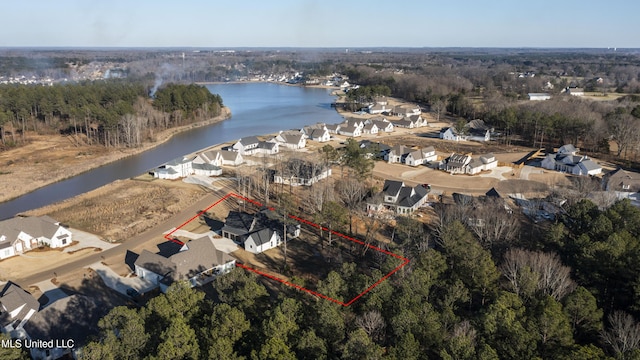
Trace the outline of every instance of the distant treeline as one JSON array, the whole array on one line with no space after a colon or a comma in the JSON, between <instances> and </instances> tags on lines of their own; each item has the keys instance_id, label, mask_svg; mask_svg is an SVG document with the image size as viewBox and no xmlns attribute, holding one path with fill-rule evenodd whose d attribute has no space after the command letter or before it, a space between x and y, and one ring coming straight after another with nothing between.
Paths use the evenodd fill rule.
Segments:
<instances>
[{"instance_id":1,"label":"distant treeline","mask_svg":"<svg viewBox=\"0 0 640 360\"><path fill-rule=\"evenodd\" d=\"M77 136L78 140L109 146L138 146L146 139L153 139L154 132L194 121L219 115L222 105L222 99L217 95L210 94L206 88L194 85L168 85L158 90L152 107L147 94L147 88L141 83L119 80L111 80L50 86L0 85L0 141L4 146L18 144L24 140L27 131L34 131L43 134L59 133Z\"/></svg>"}]
</instances>

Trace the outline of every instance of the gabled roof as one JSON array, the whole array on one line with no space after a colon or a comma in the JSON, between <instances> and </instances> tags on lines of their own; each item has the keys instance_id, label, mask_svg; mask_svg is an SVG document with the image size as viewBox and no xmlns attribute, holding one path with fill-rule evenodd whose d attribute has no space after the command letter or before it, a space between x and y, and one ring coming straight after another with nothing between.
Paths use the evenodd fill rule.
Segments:
<instances>
[{"instance_id":1,"label":"gabled roof","mask_svg":"<svg viewBox=\"0 0 640 360\"><path fill-rule=\"evenodd\" d=\"M206 270L222 265L234 260L234 258L216 248L212 239L208 235L200 238L187 242L179 252L171 256L169 259L174 265L175 272L170 273L168 277L171 281L183 280L187 280Z\"/></svg>"},{"instance_id":2,"label":"gabled roof","mask_svg":"<svg viewBox=\"0 0 640 360\"><path fill-rule=\"evenodd\" d=\"M400 144L396 145L391 148L391 153L397 156L401 155L405 155L411 152L413 150L412 149Z\"/></svg>"},{"instance_id":3,"label":"gabled roof","mask_svg":"<svg viewBox=\"0 0 640 360\"><path fill-rule=\"evenodd\" d=\"M393 196L397 196L404 185L404 183L400 181L390 180L385 180L385 182L383 188L383 193L386 195Z\"/></svg>"},{"instance_id":4,"label":"gabled roof","mask_svg":"<svg viewBox=\"0 0 640 360\"><path fill-rule=\"evenodd\" d=\"M492 187L490 190L485 193L485 196L490 197L495 197L500 198L502 197L499 192L494 188L496 187Z\"/></svg>"},{"instance_id":5,"label":"gabled roof","mask_svg":"<svg viewBox=\"0 0 640 360\"><path fill-rule=\"evenodd\" d=\"M175 271L175 265L170 259L155 253L149 251L145 249L141 253L139 257L138 257L133 265L141 267L154 273L163 276L165 276Z\"/></svg>"},{"instance_id":6,"label":"gabled roof","mask_svg":"<svg viewBox=\"0 0 640 360\"><path fill-rule=\"evenodd\" d=\"M492 153L486 153L488 154L480 155L479 158L484 164L486 164L495 160L495 155Z\"/></svg>"},{"instance_id":7,"label":"gabled roof","mask_svg":"<svg viewBox=\"0 0 640 360\"><path fill-rule=\"evenodd\" d=\"M18 320L22 321L30 311L38 311L40 304L32 295L28 293L19 286L11 282L8 282L0 293L0 304L3 310L0 314L0 325L5 326L11 322ZM11 318L9 313L19 309L19 312L15 317Z\"/></svg>"},{"instance_id":8,"label":"gabled roof","mask_svg":"<svg viewBox=\"0 0 640 360\"><path fill-rule=\"evenodd\" d=\"M424 155L435 152L435 148L432 146L427 146L429 147L422 148L421 151L422 151Z\"/></svg>"},{"instance_id":9,"label":"gabled roof","mask_svg":"<svg viewBox=\"0 0 640 360\"><path fill-rule=\"evenodd\" d=\"M197 156L198 156L203 160L208 163L210 163L214 161L218 158L219 154L219 152L214 150L209 150L198 154Z\"/></svg>"},{"instance_id":10,"label":"gabled roof","mask_svg":"<svg viewBox=\"0 0 640 360\"><path fill-rule=\"evenodd\" d=\"M558 154L570 154L574 153L578 151L573 144L565 144L558 149Z\"/></svg>"},{"instance_id":11,"label":"gabled roof","mask_svg":"<svg viewBox=\"0 0 640 360\"><path fill-rule=\"evenodd\" d=\"M0 243L0 247L7 247L7 243L11 244L16 241L19 234L23 232L35 238L44 237L51 239L59 228L60 226L57 221L48 216L42 217L19 217L11 218L6 220L0 221L0 236L4 235L7 239L6 242Z\"/></svg>"},{"instance_id":12,"label":"gabled roof","mask_svg":"<svg viewBox=\"0 0 640 360\"><path fill-rule=\"evenodd\" d=\"M98 321L107 314L109 310L113 308L114 304L106 304L96 298L90 298L83 295L75 294L56 301L39 312L34 315L24 326L25 330L33 340L67 339L74 339L76 348L85 345L89 337L98 334Z\"/></svg>"},{"instance_id":13,"label":"gabled roof","mask_svg":"<svg viewBox=\"0 0 640 360\"><path fill-rule=\"evenodd\" d=\"M256 144L260 142L260 140L255 136L248 136L250 137L245 137L238 140L238 144L239 143L244 146L246 146Z\"/></svg>"},{"instance_id":14,"label":"gabled roof","mask_svg":"<svg viewBox=\"0 0 640 360\"><path fill-rule=\"evenodd\" d=\"M231 161L235 161L237 158L241 156L239 152L224 150L220 150L219 153L225 161L226 160Z\"/></svg>"},{"instance_id":15,"label":"gabled roof","mask_svg":"<svg viewBox=\"0 0 640 360\"><path fill-rule=\"evenodd\" d=\"M222 231L232 233L238 235L247 233L252 230L254 219L254 215L245 212L235 211L230 211L225 221L225 225L223 226Z\"/></svg>"},{"instance_id":16,"label":"gabled roof","mask_svg":"<svg viewBox=\"0 0 640 360\"><path fill-rule=\"evenodd\" d=\"M263 228L263 229L253 232L249 234L247 239L251 238L254 242L258 246L269 242L275 232L271 229L267 228Z\"/></svg>"},{"instance_id":17,"label":"gabled roof","mask_svg":"<svg viewBox=\"0 0 640 360\"><path fill-rule=\"evenodd\" d=\"M590 159L589 160L588 158L583 160L579 163L588 171L589 171L601 169L601 167L596 163Z\"/></svg>"},{"instance_id":18,"label":"gabled roof","mask_svg":"<svg viewBox=\"0 0 640 360\"><path fill-rule=\"evenodd\" d=\"M607 184L608 189L612 190L621 191L640 191L640 173L623 170L624 169L620 168L607 174L605 177Z\"/></svg>"},{"instance_id":19,"label":"gabled roof","mask_svg":"<svg viewBox=\"0 0 640 360\"><path fill-rule=\"evenodd\" d=\"M313 129L311 132L309 137L312 139L315 139L320 138L325 135L325 134L329 131L323 128L321 129Z\"/></svg>"},{"instance_id":20,"label":"gabled roof","mask_svg":"<svg viewBox=\"0 0 640 360\"><path fill-rule=\"evenodd\" d=\"M329 131L330 130L336 131L341 128L342 125L340 124L327 124L326 127Z\"/></svg>"},{"instance_id":21,"label":"gabled roof","mask_svg":"<svg viewBox=\"0 0 640 360\"><path fill-rule=\"evenodd\" d=\"M178 166L190 163L191 161L192 163L193 158L184 157L180 157L172 160L164 164L166 166Z\"/></svg>"},{"instance_id":22,"label":"gabled roof","mask_svg":"<svg viewBox=\"0 0 640 360\"><path fill-rule=\"evenodd\" d=\"M278 146L278 144L276 143L261 141L258 144L258 148L271 150Z\"/></svg>"}]
</instances>

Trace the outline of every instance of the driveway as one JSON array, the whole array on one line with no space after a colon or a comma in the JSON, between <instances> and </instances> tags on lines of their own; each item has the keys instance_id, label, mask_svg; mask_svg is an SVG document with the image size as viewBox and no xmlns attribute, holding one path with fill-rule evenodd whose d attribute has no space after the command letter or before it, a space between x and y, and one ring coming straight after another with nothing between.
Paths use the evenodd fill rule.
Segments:
<instances>
[{"instance_id":1,"label":"driveway","mask_svg":"<svg viewBox=\"0 0 640 360\"><path fill-rule=\"evenodd\" d=\"M98 274L107 286L125 295L128 288L132 288L136 290L141 294L142 294L151 290L158 286L158 285L152 283L151 281L137 277L123 277L119 275L110 268L100 262L98 262L88 266Z\"/></svg>"},{"instance_id":2,"label":"driveway","mask_svg":"<svg viewBox=\"0 0 640 360\"><path fill-rule=\"evenodd\" d=\"M86 248L98 248L102 250L111 249L119 244L111 243L107 242L101 239L96 235L79 230L71 228L69 228L72 234L73 241L77 241L79 243L64 248L63 252L67 253L75 251Z\"/></svg>"},{"instance_id":3,"label":"driveway","mask_svg":"<svg viewBox=\"0 0 640 360\"><path fill-rule=\"evenodd\" d=\"M41 305L42 308L44 308L56 301L60 299L65 298L69 295L53 284L51 280L46 280L35 284L46 298L49 299L47 303Z\"/></svg>"}]
</instances>

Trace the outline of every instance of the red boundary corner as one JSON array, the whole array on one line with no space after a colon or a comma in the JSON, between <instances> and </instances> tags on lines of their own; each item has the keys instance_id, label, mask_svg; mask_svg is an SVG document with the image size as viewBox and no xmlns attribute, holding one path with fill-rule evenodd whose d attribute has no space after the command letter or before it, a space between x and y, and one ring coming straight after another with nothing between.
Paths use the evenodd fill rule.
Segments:
<instances>
[{"instance_id":1,"label":"red boundary corner","mask_svg":"<svg viewBox=\"0 0 640 360\"><path fill-rule=\"evenodd\" d=\"M409 259L388 251L369 244L335 231L331 230L332 234L352 242L368 247L373 250L398 259L403 262L387 274L383 276L362 292L346 302L341 301L330 297L326 295L287 281L281 278L262 272L258 270L236 262L236 266L278 282L296 289L335 303L346 307L351 305L356 301L386 280L392 275L409 263ZM168 240L181 245L185 244L172 236L174 232L180 229L212 208L231 197L241 199L257 206L262 207L261 203L234 193L229 193L164 236ZM293 215L289 215L290 218L305 224L316 228L320 228L324 231L330 231L327 228ZM272 206L269 210L275 210Z\"/></svg>"}]
</instances>

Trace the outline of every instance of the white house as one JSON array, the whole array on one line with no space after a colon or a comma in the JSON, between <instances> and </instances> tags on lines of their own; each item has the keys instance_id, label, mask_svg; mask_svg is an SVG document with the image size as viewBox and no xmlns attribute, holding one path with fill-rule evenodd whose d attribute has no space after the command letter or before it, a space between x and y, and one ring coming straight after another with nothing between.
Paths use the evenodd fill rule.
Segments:
<instances>
[{"instance_id":1,"label":"white house","mask_svg":"<svg viewBox=\"0 0 640 360\"><path fill-rule=\"evenodd\" d=\"M166 257L144 249L134 263L136 276L146 279L160 286L164 293L173 282L187 280L193 287L201 285L213 280L217 276L231 271L235 266L236 259L217 249L211 236L206 236L186 242L176 253Z\"/></svg>"},{"instance_id":2,"label":"white house","mask_svg":"<svg viewBox=\"0 0 640 360\"><path fill-rule=\"evenodd\" d=\"M244 242L244 247L246 251L256 254L261 253L265 251L279 246L282 242L281 238L276 231L268 228L266 228L250 233L247 237Z\"/></svg>"},{"instance_id":3,"label":"white house","mask_svg":"<svg viewBox=\"0 0 640 360\"><path fill-rule=\"evenodd\" d=\"M326 125L327 131L331 134L338 134L339 131L341 127L341 124L328 124Z\"/></svg>"},{"instance_id":4,"label":"white house","mask_svg":"<svg viewBox=\"0 0 640 360\"><path fill-rule=\"evenodd\" d=\"M565 92L573 96L583 96L585 95L584 90L583 88L579 88L575 87L576 88L569 87L567 88L566 88Z\"/></svg>"},{"instance_id":5,"label":"white house","mask_svg":"<svg viewBox=\"0 0 640 360\"><path fill-rule=\"evenodd\" d=\"M186 157L182 157L173 160L162 165L157 168L153 173L156 178L173 180L185 177L194 173L192 166L193 158Z\"/></svg>"},{"instance_id":6,"label":"white house","mask_svg":"<svg viewBox=\"0 0 640 360\"><path fill-rule=\"evenodd\" d=\"M249 136L251 137L240 138L232 147L233 151L237 151L242 155L250 155L254 153L252 150L257 148L260 142L260 140L255 136Z\"/></svg>"},{"instance_id":7,"label":"white house","mask_svg":"<svg viewBox=\"0 0 640 360\"><path fill-rule=\"evenodd\" d=\"M441 139L455 141L463 141L467 139L462 135L457 132L454 128L450 127L447 127L440 130L439 136Z\"/></svg>"},{"instance_id":8,"label":"white house","mask_svg":"<svg viewBox=\"0 0 640 360\"><path fill-rule=\"evenodd\" d=\"M294 132L288 132L280 131L278 135L273 138L269 140L269 142L276 143L289 149L295 150L304 148L306 145L306 141L307 137L305 134L298 132L292 133Z\"/></svg>"},{"instance_id":9,"label":"white house","mask_svg":"<svg viewBox=\"0 0 640 360\"><path fill-rule=\"evenodd\" d=\"M193 173L196 175L209 176L218 176L222 175L222 168L218 166L210 164L204 163L200 164L196 163L192 164Z\"/></svg>"},{"instance_id":10,"label":"white house","mask_svg":"<svg viewBox=\"0 0 640 360\"><path fill-rule=\"evenodd\" d=\"M320 129L313 129L309 135L310 140L320 142L327 142L330 140L331 136L329 132L326 128Z\"/></svg>"},{"instance_id":11,"label":"white house","mask_svg":"<svg viewBox=\"0 0 640 360\"><path fill-rule=\"evenodd\" d=\"M373 120L372 123L376 125L378 129L378 131L389 133L394 131L394 127L393 123L385 119L386 120Z\"/></svg>"},{"instance_id":12,"label":"white house","mask_svg":"<svg viewBox=\"0 0 640 360\"><path fill-rule=\"evenodd\" d=\"M2 332L8 334L16 330L22 329L32 316L38 312L40 305L38 301L29 293L24 290L19 286L11 282L7 282L0 293L0 324Z\"/></svg>"},{"instance_id":13,"label":"white house","mask_svg":"<svg viewBox=\"0 0 640 360\"><path fill-rule=\"evenodd\" d=\"M395 107L394 108L392 112L392 113L398 116L406 117L414 115L419 115L421 114L421 110L419 106L415 105L399 105Z\"/></svg>"},{"instance_id":14,"label":"white house","mask_svg":"<svg viewBox=\"0 0 640 360\"><path fill-rule=\"evenodd\" d=\"M237 211L230 211L221 230L221 235L241 245L248 251L255 253L259 253L280 245L284 236L283 231L285 227L282 222L282 216L274 211L269 209L265 209L253 214ZM286 236L288 240L299 236L301 229L299 224L295 225L286 225Z\"/></svg>"},{"instance_id":15,"label":"white house","mask_svg":"<svg viewBox=\"0 0 640 360\"><path fill-rule=\"evenodd\" d=\"M465 169L465 173L472 175L474 175L482 171L489 170L497 167L498 163L497 159L495 157L492 153L487 153L489 154L482 155L477 158L473 158L467 165Z\"/></svg>"},{"instance_id":16,"label":"white house","mask_svg":"<svg viewBox=\"0 0 640 360\"><path fill-rule=\"evenodd\" d=\"M427 120L420 115L408 115L410 116L406 116L405 118L413 122L416 128L423 127L427 126L428 124Z\"/></svg>"},{"instance_id":17,"label":"white house","mask_svg":"<svg viewBox=\"0 0 640 360\"><path fill-rule=\"evenodd\" d=\"M17 217L0 221L0 259L4 259L16 255L20 254L38 247L44 245L54 248L58 248L70 245L72 241L72 233L57 221L47 216L42 216L38 217Z\"/></svg>"},{"instance_id":18,"label":"white house","mask_svg":"<svg viewBox=\"0 0 640 360\"><path fill-rule=\"evenodd\" d=\"M380 114L386 112L391 112L392 110L389 106L380 104L372 104L367 107L367 112L371 114Z\"/></svg>"},{"instance_id":19,"label":"white house","mask_svg":"<svg viewBox=\"0 0 640 360\"><path fill-rule=\"evenodd\" d=\"M338 134L345 136L352 137L360 137L362 134L362 130L360 127L348 126L341 126L338 132Z\"/></svg>"},{"instance_id":20,"label":"white house","mask_svg":"<svg viewBox=\"0 0 640 360\"><path fill-rule=\"evenodd\" d=\"M433 146L428 146L430 147L423 148L413 151L408 154L404 160L404 163L411 166L416 166L429 163L437 160L437 155L435 150Z\"/></svg>"},{"instance_id":21,"label":"white house","mask_svg":"<svg viewBox=\"0 0 640 360\"><path fill-rule=\"evenodd\" d=\"M365 134L375 135L378 134L379 130L376 124L375 123L371 123L364 126L362 132Z\"/></svg>"},{"instance_id":22,"label":"white house","mask_svg":"<svg viewBox=\"0 0 640 360\"><path fill-rule=\"evenodd\" d=\"M412 187L406 186L403 182L391 180L385 180L381 197L373 197L367 200L367 210L370 216L386 211L401 215L411 214L427 201L428 190L421 186Z\"/></svg>"},{"instance_id":23,"label":"white house","mask_svg":"<svg viewBox=\"0 0 640 360\"><path fill-rule=\"evenodd\" d=\"M291 185L292 186L310 186L330 176L332 172L331 167L325 166L322 164L310 162L298 159L292 159L286 163L282 170L277 170L274 174L274 183Z\"/></svg>"},{"instance_id":24,"label":"white house","mask_svg":"<svg viewBox=\"0 0 640 360\"><path fill-rule=\"evenodd\" d=\"M528 93L529 100L532 101L542 101L551 99L551 95L547 93Z\"/></svg>"},{"instance_id":25,"label":"white house","mask_svg":"<svg viewBox=\"0 0 640 360\"><path fill-rule=\"evenodd\" d=\"M385 157L384 161L385 160L389 163L403 163L404 161L404 157L406 157L408 153L412 151L412 149L407 147L403 145L396 145L394 146L393 146Z\"/></svg>"},{"instance_id":26,"label":"white house","mask_svg":"<svg viewBox=\"0 0 640 360\"><path fill-rule=\"evenodd\" d=\"M394 123L395 125L393 126L400 128L405 128L412 129L416 127L415 124L415 122L407 118L403 118L403 119L395 121Z\"/></svg>"},{"instance_id":27,"label":"white house","mask_svg":"<svg viewBox=\"0 0 640 360\"><path fill-rule=\"evenodd\" d=\"M192 167L196 167L196 164L210 164L218 167L225 166L236 166L242 164L243 160L242 156L239 152L224 150L209 150L204 152L197 154L192 163Z\"/></svg>"},{"instance_id":28,"label":"white house","mask_svg":"<svg viewBox=\"0 0 640 360\"><path fill-rule=\"evenodd\" d=\"M581 155L577 155L578 151L572 144L566 144L559 148L556 154L547 154L541 163L541 167L546 169L569 173L575 175L597 175L602 172L602 168L587 156Z\"/></svg>"}]
</instances>

